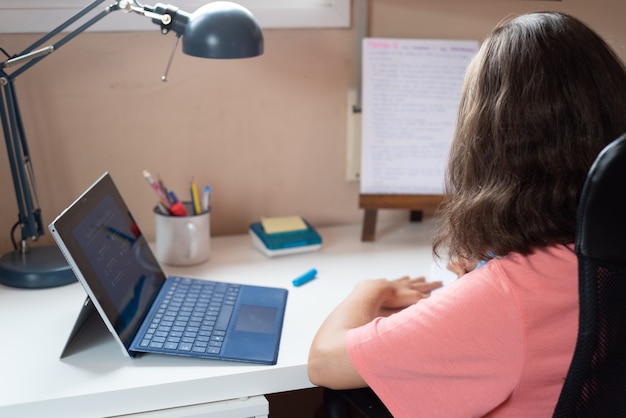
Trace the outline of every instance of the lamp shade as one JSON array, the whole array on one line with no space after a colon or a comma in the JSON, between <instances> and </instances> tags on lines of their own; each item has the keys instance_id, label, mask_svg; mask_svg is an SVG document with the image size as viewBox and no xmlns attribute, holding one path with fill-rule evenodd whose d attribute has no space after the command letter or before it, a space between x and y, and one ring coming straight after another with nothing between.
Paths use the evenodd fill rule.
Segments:
<instances>
[{"instance_id":1,"label":"lamp shade","mask_svg":"<svg viewBox=\"0 0 626 418\"><path fill-rule=\"evenodd\" d=\"M182 35L182 49L185 54L198 57L224 59L254 57L262 54L264 46L262 31L254 16L244 7L228 1L216 1L204 5L188 16Z\"/></svg>"}]
</instances>

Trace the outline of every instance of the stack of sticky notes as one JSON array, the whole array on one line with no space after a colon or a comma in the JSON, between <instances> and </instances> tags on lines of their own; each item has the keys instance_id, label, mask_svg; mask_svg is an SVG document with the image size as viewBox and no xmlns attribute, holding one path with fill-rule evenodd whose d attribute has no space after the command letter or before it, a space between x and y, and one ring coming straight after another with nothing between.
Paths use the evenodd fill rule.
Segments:
<instances>
[{"instance_id":1,"label":"stack of sticky notes","mask_svg":"<svg viewBox=\"0 0 626 418\"><path fill-rule=\"evenodd\" d=\"M322 241L321 237L313 227L300 216L286 216L282 217L262 217L260 222L252 223L249 228L249 232L252 238L253 246L269 257L298 253L318 250L321 246Z\"/></svg>"}]
</instances>

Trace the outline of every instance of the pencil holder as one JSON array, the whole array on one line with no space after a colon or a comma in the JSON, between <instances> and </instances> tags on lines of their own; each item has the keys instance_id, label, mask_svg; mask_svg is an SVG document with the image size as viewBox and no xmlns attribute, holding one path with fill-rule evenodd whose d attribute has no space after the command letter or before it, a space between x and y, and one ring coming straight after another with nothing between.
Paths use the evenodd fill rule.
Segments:
<instances>
[{"instance_id":1,"label":"pencil holder","mask_svg":"<svg viewBox=\"0 0 626 418\"><path fill-rule=\"evenodd\" d=\"M158 207L154 209L156 226L155 232L156 238L156 258L160 263L173 266L187 266L201 263L207 261L210 255L210 210L197 215L180 216L164 215ZM187 213L192 214L193 210L191 202L183 202Z\"/></svg>"}]
</instances>

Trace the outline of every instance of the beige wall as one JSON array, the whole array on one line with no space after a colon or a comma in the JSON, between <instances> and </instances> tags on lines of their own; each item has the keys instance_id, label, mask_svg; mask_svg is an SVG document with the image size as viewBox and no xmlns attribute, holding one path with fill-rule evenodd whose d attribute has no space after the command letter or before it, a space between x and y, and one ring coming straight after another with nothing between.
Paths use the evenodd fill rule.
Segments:
<instances>
[{"instance_id":1,"label":"beige wall","mask_svg":"<svg viewBox=\"0 0 626 418\"><path fill-rule=\"evenodd\" d=\"M175 38L157 33L85 33L17 78L17 88L37 179L40 200L46 224L103 172L110 171L148 239L153 239L154 225L151 211L156 199L141 174L144 168L163 177L169 187L185 195L190 177L213 186L212 234L218 235L246 232L247 225L261 216L274 216L298 213L320 226L361 221L362 214L358 207L358 183L345 181L346 142L346 96L355 79L355 37L353 29L265 30L266 53L259 58L231 61L200 60L177 53L167 83L160 81ZM609 40L622 57L626 57L626 3L622 0L569 0L561 2L498 0L370 0L370 36L392 37L480 39L501 19L510 13L549 8L567 11L583 19ZM5 197L0 205L0 252L10 250L9 231L17 216L5 147L0 148L0 195ZM0 46L13 54L27 46L37 36L0 34ZM384 211L383 217L406 216L399 211Z\"/></svg>"}]
</instances>

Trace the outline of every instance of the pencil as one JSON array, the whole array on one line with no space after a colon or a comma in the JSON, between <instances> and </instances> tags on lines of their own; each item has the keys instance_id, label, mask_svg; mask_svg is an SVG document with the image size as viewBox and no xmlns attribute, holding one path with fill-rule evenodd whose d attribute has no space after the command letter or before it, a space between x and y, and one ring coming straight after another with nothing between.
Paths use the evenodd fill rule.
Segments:
<instances>
[{"instance_id":1,"label":"pencil","mask_svg":"<svg viewBox=\"0 0 626 418\"><path fill-rule=\"evenodd\" d=\"M202 213L199 196L197 186L197 185L192 177L191 186L191 194L192 202L195 214L198 215Z\"/></svg>"}]
</instances>

